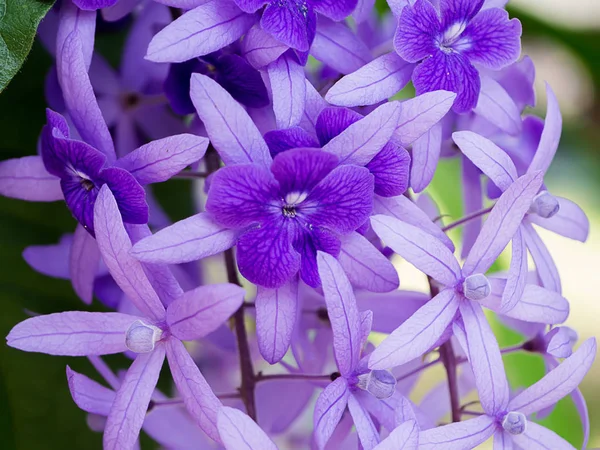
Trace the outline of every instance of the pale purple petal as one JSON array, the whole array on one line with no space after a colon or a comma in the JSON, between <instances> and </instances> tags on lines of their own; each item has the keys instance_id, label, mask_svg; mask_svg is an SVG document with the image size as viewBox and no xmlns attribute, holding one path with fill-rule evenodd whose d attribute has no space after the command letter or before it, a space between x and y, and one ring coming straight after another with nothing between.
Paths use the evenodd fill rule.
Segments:
<instances>
[{"instance_id":1,"label":"pale purple petal","mask_svg":"<svg viewBox=\"0 0 600 450\"><path fill-rule=\"evenodd\" d=\"M103 440L103 448L107 450L131 449L137 440L153 393L165 358L165 346L159 343L152 352L138 355L127 372L121 386L118 391L110 413L107 420Z\"/></svg>"},{"instance_id":2,"label":"pale purple petal","mask_svg":"<svg viewBox=\"0 0 600 450\"><path fill-rule=\"evenodd\" d=\"M412 148L412 162L410 180L411 186L416 193L420 193L429 185L433 178L438 164L442 146L442 125L438 121L430 130L414 141Z\"/></svg>"},{"instance_id":3,"label":"pale purple petal","mask_svg":"<svg viewBox=\"0 0 600 450\"><path fill-rule=\"evenodd\" d=\"M469 361L474 374L480 401L484 411L491 416L503 412L509 402L509 388L499 347L495 336L489 325L480 305L468 300L463 300L460 305L460 311L465 327L469 355Z\"/></svg>"},{"instance_id":4,"label":"pale purple petal","mask_svg":"<svg viewBox=\"0 0 600 450\"><path fill-rule=\"evenodd\" d=\"M522 123L520 110L507 91L495 80L487 76L481 76L481 89L477 104L473 111L480 116L484 118L504 132L514 136L518 135L522 130Z\"/></svg>"},{"instance_id":5,"label":"pale purple petal","mask_svg":"<svg viewBox=\"0 0 600 450\"><path fill-rule=\"evenodd\" d=\"M330 152L336 155L340 158L340 164L348 164L365 165L387 144L395 130L399 119L400 111L400 107L398 102L391 102L382 105L365 117L349 126L342 133L335 137L324 146L323 150Z\"/></svg>"},{"instance_id":6,"label":"pale purple petal","mask_svg":"<svg viewBox=\"0 0 600 450\"><path fill-rule=\"evenodd\" d=\"M274 379L266 383L260 383L255 386L257 414L260 419L260 425L265 431L275 434L280 434L287 431L305 410L312 398L315 391L315 386L302 380L278 380Z\"/></svg>"},{"instance_id":7,"label":"pale purple petal","mask_svg":"<svg viewBox=\"0 0 600 450\"><path fill-rule=\"evenodd\" d=\"M324 391L320 394L315 405L314 418L314 434L316 443L319 450L323 450L341 419L347 404L349 396L351 395L345 378L339 377L327 386Z\"/></svg>"},{"instance_id":8,"label":"pale purple petal","mask_svg":"<svg viewBox=\"0 0 600 450\"><path fill-rule=\"evenodd\" d=\"M499 311L500 313L509 317L529 322L551 324L557 324L562 323L567 319L569 312L569 302L558 293L533 284L527 284L521 297L513 308Z\"/></svg>"},{"instance_id":9,"label":"pale purple petal","mask_svg":"<svg viewBox=\"0 0 600 450\"><path fill-rule=\"evenodd\" d=\"M145 314L157 320L163 320L165 313L164 308L158 296L149 281L140 262L135 259L129 254L132 244L123 224L115 199L110 190L107 186L103 186L98 195L94 210L94 225L96 232L96 239L104 261L114 279L131 301Z\"/></svg>"},{"instance_id":10,"label":"pale purple petal","mask_svg":"<svg viewBox=\"0 0 600 450\"><path fill-rule=\"evenodd\" d=\"M560 276L558 269L548 249L540 237L531 224L524 222L521 230L525 239L525 242L534 262L541 285L547 289L560 293L562 290Z\"/></svg>"},{"instance_id":11,"label":"pale purple petal","mask_svg":"<svg viewBox=\"0 0 600 450\"><path fill-rule=\"evenodd\" d=\"M576 204L568 199L556 196L559 204L559 210L555 215L548 219L544 219L536 214L529 215L528 219L535 224L554 232L562 236L582 242L586 241L589 235L589 220L583 210Z\"/></svg>"},{"instance_id":12,"label":"pale purple petal","mask_svg":"<svg viewBox=\"0 0 600 450\"><path fill-rule=\"evenodd\" d=\"M288 46L284 45L270 34L264 31L259 25L254 25L247 33L241 43L242 55L256 69L262 68L271 63L281 56L284 52L288 50Z\"/></svg>"},{"instance_id":13,"label":"pale purple petal","mask_svg":"<svg viewBox=\"0 0 600 450\"><path fill-rule=\"evenodd\" d=\"M327 306L328 315L333 332L333 339L334 351L339 371L344 376L349 376L358 364L361 350L360 335L360 319L355 297L349 281L341 266L334 257L323 252L318 252L317 258L319 274L322 282L324 295Z\"/></svg>"},{"instance_id":14,"label":"pale purple petal","mask_svg":"<svg viewBox=\"0 0 600 450\"><path fill-rule=\"evenodd\" d=\"M484 225L463 266L463 274L467 276L476 273L485 273L504 249L516 232L540 187L543 180L541 172L534 172L525 175L513 183L502 195L493 208Z\"/></svg>"},{"instance_id":15,"label":"pale purple petal","mask_svg":"<svg viewBox=\"0 0 600 450\"><path fill-rule=\"evenodd\" d=\"M132 256L144 262L173 264L193 261L222 252L233 246L239 234L234 230L216 224L208 213L201 213L178 222L135 244L131 251Z\"/></svg>"},{"instance_id":16,"label":"pale purple petal","mask_svg":"<svg viewBox=\"0 0 600 450\"><path fill-rule=\"evenodd\" d=\"M526 285L528 276L527 249L520 229L519 227L512 240L512 254L510 266L507 278L506 286L502 295L501 311L509 311L518 303L522 296Z\"/></svg>"},{"instance_id":17,"label":"pale purple petal","mask_svg":"<svg viewBox=\"0 0 600 450\"><path fill-rule=\"evenodd\" d=\"M65 41L73 31L77 31L80 37L85 67L89 69L93 55L96 24L96 11L85 11L77 7L71 2L67 2L60 8L58 24L58 29L55 33L56 39L56 59L61 59L62 49Z\"/></svg>"},{"instance_id":18,"label":"pale purple petal","mask_svg":"<svg viewBox=\"0 0 600 450\"><path fill-rule=\"evenodd\" d=\"M497 187L504 191L518 178L517 170L509 155L490 140L471 131L462 131L453 133L452 137L455 143L471 162L493 181Z\"/></svg>"},{"instance_id":19,"label":"pale purple petal","mask_svg":"<svg viewBox=\"0 0 600 450\"><path fill-rule=\"evenodd\" d=\"M385 369L401 365L421 356L435 345L455 318L459 304L459 300L453 289L446 289L428 302L388 336L375 350L370 357L369 364L370 369Z\"/></svg>"},{"instance_id":20,"label":"pale purple petal","mask_svg":"<svg viewBox=\"0 0 600 450\"><path fill-rule=\"evenodd\" d=\"M373 322L372 327L373 331L389 334L410 317L431 298L429 295L414 291L395 290L391 292L383 294L375 294L363 291L356 292L358 308L362 311L369 309L373 311Z\"/></svg>"},{"instance_id":21,"label":"pale purple petal","mask_svg":"<svg viewBox=\"0 0 600 450\"><path fill-rule=\"evenodd\" d=\"M369 310L365 310L360 313L360 342L361 348L367 344L368 338L370 334L372 329L373 317L373 312Z\"/></svg>"},{"instance_id":22,"label":"pale purple petal","mask_svg":"<svg viewBox=\"0 0 600 450\"><path fill-rule=\"evenodd\" d=\"M590 436L590 420L587 406L586 401L580 389L578 388L571 393L571 397L574 403L577 410L582 423L584 438L582 446L582 449L586 449L587 447Z\"/></svg>"},{"instance_id":23,"label":"pale purple petal","mask_svg":"<svg viewBox=\"0 0 600 450\"><path fill-rule=\"evenodd\" d=\"M99 247L97 242L82 225L78 224L74 234L69 256L69 274L73 288L79 297L87 304L92 303L94 282L100 265L101 256Z\"/></svg>"},{"instance_id":24,"label":"pale purple petal","mask_svg":"<svg viewBox=\"0 0 600 450\"><path fill-rule=\"evenodd\" d=\"M103 19L109 22L117 21L123 18L133 11L134 9L142 0L121 0L112 6L105 8L104 7L101 11Z\"/></svg>"},{"instance_id":25,"label":"pale purple petal","mask_svg":"<svg viewBox=\"0 0 600 450\"><path fill-rule=\"evenodd\" d=\"M515 444L520 448L530 450L576 450L571 444L554 432L534 422L528 421L526 431L522 434L514 436L512 438Z\"/></svg>"},{"instance_id":26,"label":"pale purple petal","mask_svg":"<svg viewBox=\"0 0 600 450\"><path fill-rule=\"evenodd\" d=\"M73 239L73 235L69 234L64 234L61 238L58 244L34 246L29 246L23 251L22 255L27 264L35 270L45 275L57 278L66 279L70 279L69 264L69 256Z\"/></svg>"},{"instance_id":27,"label":"pale purple petal","mask_svg":"<svg viewBox=\"0 0 600 450\"><path fill-rule=\"evenodd\" d=\"M269 2L266 0L234 0L238 7L244 11L248 13L254 13Z\"/></svg>"},{"instance_id":28,"label":"pale purple petal","mask_svg":"<svg viewBox=\"0 0 600 450\"><path fill-rule=\"evenodd\" d=\"M234 100L228 92L223 89L220 85L208 77L200 74L193 74L191 84L191 97L200 118L203 122L211 142L219 153L225 164L238 164L252 162L260 163L268 166L272 162L268 147L261 134L241 105Z\"/></svg>"},{"instance_id":29,"label":"pale purple petal","mask_svg":"<svg viewBox=\"0 0 600 450\"><path fill-rule=\"evenodd\" d=\"M236 408L223 407L219 409L218 418L218 430L226 450L277 450L277 446L273 442L261 428L248 416Z\"/></svg>"},{"instance_id":30,"label":"pale purple petal","mask_svg":"<svg viewBox=\"0 0 600 450\"><path fill-rule=\"evenodd\" d=\"M331 21L323 17L319 17L318 25L315 39L311 48L311 55L328 66L343 74L347 74L352 73L371 61L371 53L365 44L344 24Z\"/></svg>"},{"instance_id":31,"label":"pale purple petal","mask_svg":"<svg viewBox=\"0 0 600 450\"><path fill-rule=\"evenodd\" d=\"M435 91L422 94L414 98L401 103L401 112L400 116L394 137L402 146L406 147L410 145L437 123L446 115L453 105L456 95L454 92L446 91Z\"/></svg>"},{"instance_id":32,"label":"pale purple petal","mask_svg":"<svg viewBox=\"0 0 600 450\"><path fill-rule=\"evenodd\" d=\"M432 91L441 90L456 92L457 96L452 109L457 113L465 113L473 109L476 105L480 90L480 76L476 68L471 64L466 56L456 52L448 54L437 50L433 55L417 66L414 71L412 79L417 95Z\"/></svg>"},{"instance_id":33,"label":"pale purple petal","mask_svg":"<svg viewBox=\"0 0 600 450\"><path fill-rule=\"evenodd\" d=\"M349 235L342 238L342 247L338 260L353 286L373 292L388 292L397 289L399 285L399 278L396 270L389 260L365 238L357 232L354 232Z\"/></svg>"},{"instance_id":34,"label":"pale purple petal","mask_svg":"<svg viewBox=\"0 0 600 450\"><path fill-rule=\"evenodd\" d=\"M550 165L558 148L562 130L562 117L557 99L549 84L546 85L547 103L547 111L542 134L539 144L529 167L528 172L540 170L545 173Z\"/></svg>"},{"instance_id":35,"label":"pale purple petal","mask_svg":"<svg viewBox=\"0 0 600 450\"><path fill-rule=\"evenodd\" d=\"M86 376L72 370L67 365L67 378L70 392L73 400L81 410L106 417L110 414L109 413L116 396L114 391L92 380Z\"/></svg>"},{"instance_id":36,"label":"pale purple petal","mask_svg":"<svg viewBox=\"0 0 600 450\"><path fill-rule=\"evenodd\" d=\"M372 17L372 13L375 6L375 0L358 0L356 3L356 7L352 13L352 16L358 25L368 20Z\"/></svg>"},{"instance_id":37,"label":"pale purple petal","mask_svg":"<svg viewBox=\"0 0 600 450\"><path fill-rule=\"evenodd\" d=\"M456 450L473 449L493 435L497 426L495 418L484 415L477 418L429 429L421 432L419 436L419 450L434 450L442 448L445 450Z\"/></svg>"},{"instance_id":38,"label":"pale purple petal","mask_svg":"<svg viewBox=\"0 0 600 450\"><path fill-rule=\"evenodd\" d=\"M416 227L438 239L452 252L454 251L454 244L442 230L439 226L432 222L426 213L413 202L405 196L399 196L391 198L387 198L376 196L374 204L374 213L387 215L398 219Z\"/></svg>"},{"instance_id":39,"label":"pale purple petal","mask_svg":"<svg viewBox=\"0 0 600 450\"><path fill-rule=\"evenodd\" d=\"M166 341L166 348L169 366L176 386L184 401L186 408L197 424L206 434L218 442L220 442L219 434L217 428L217 414L222 405L202 375L198 367L184 346L179 340L172 338Z\"/></svg>"},{"instance_id":40,"label":"pale purple petal","mask_svg":"<svg viewBox=\"0 0 600 450\"><path fill-rule=\"evenodd\" d=\"M390 433L388 437L384 439L381 443L374 448L374 450L417 450L419 441L419 428L417 423L413 420L409 420L401 424Z\"/></svg>"},{"instance_id":41,"label":"pale purple petal","mask_svg":"<svg viewBox=\"0 0 600 450\"><path fill-rule=\"evenodd\" d=\"M109 163L113 163L116 158L112 139L99 107L91 85L85 64L81 39L78 31L74 31L65 39L60 56L57 60L57 67L59 80L67 109L72 120L79 133L85 142L91 145L106 155Z\"/></svg>"},{"instance_id":42,"label":"pale purple petal","mask_svg":"<svg viewBox=\"0 0 600 450\"><path fill-rule=\"evenodd\" d=\"M214 331L231 317L243 302L245 293L244 289L234 284L213 284L211 285L201 286L186 292L179 298L169 305L167 312L166 321L173 336L182 341L192 341L206 336Z\"/></svg>"},{"instance_id":43,"label":"pale purple petal","mask_svg":"<svg viewBox=\"0 0 600 450\"><path fill-rule=\"evenodd\" d=\"M327 107L327 103L307 78L306 83L306 97L304 114L300 124L303 128L312 133L315 133L315 126L318 118L323 109Z\"/></svg>"},{"instance_id":44,"label":"pale purple petal","mask_svg":"<svg viewBox=\"0 0 600 450\"><path fill-rule=\"evenodd\" d=\"M195 424L190 416L182 406L178 405L164 405L157 408L153 408L147 413L144 421L143 430L163 448L169 449L186 450L193 450L203 446L209 447L209 439L203 431ZM177 432L173 432L176 428Z\"/></svg>"},{"instance_id":45,"label":"pale purple petal","mask_svg":"<svg viewBox=\"0 0 600 450\"><path fill-rule=\"evenodd\" d=\"M463 202L463 215L467 216L483 209L483 189L481 183L481 173L477 167L467 158L462 157L461 160L461 191ZM482 228L483 216L480 215L464 224L462 232L463 238L463 243L461 251L461 258L466 258L479 236Z\"/></svg>"},{"instance_id":46,"label":"pale purple petal","mask_svg":"<svg viewBox=\"0 0 600 450\"><path fill-rule=\"evenodd\" d=\"M514 449L512 437L509 433L505 432L503 429L499 429L494 433L493 440L493 450L512 450Z\"/></svg>"},{"instance_id":47,"label":"pale purple petal","mask_svg":"<svg viewBox=\"0 0 600 450\"><path fill-rule=\"evenodd\" d=\"M460 267L451 251L439 240L419 228L392 217L381 215L371 217L371 224L375 232L385 243L397 253L419 269L447 286L454 286L459 280L461 276Z\"/></svg>"},{"instance_id":48,"label":"pale purple petal","mask_svg":"<svg viewBox=\"0 0 600 450\"><path fill-rule=\"evenodd\" d=\"M157 33L149 44L146 58L154 62L181 62L214 52L234 42L248 30L256 21L256 16L243 12L230 0L210 0L187 12Z\"/></svg>"},{"instance_id":49,"label":"pale purple petal","mask_svg":"<svg viewBox=\"0 0 600 450\"><path fill-rule=\"evenodd\" d=\"M48 202L60 200L64 198L60 185L60 179L47 171L40 156L28 156L16 159L10 159L0 162L0 195L7 197L30 201L41 201Z\"/></svg>"},{"instance_id":50,"label":"pale purple petal","mask_svg":"<svg viewBox=\"0 0 600 450\"><path fill-rule=\"evenodd\" d=\"M590 368L595 358L596 352L596 342L595 338L590 338L581 345L577 351L567 358L556 368L552 370L540 380L520 393L509 402L508 409L529 415L555 403L573 391L580 383Z\"/></svg>"},{"instance_id":51,"label":"pale purple petal","mask_svg":"<svg viewBox=\"0 0 600 450\"><path fill-rule=\"evenodd\" d=\"M368 412L363 407L354 395L350 395L348 399L348 408L351 415L361 443L364 450L373 450L380 440L378 431L375 426Z\"/></svg>"},{"instance_id":52,"label":"pale purple petal","mask_svg":"<svg viewBox=\"0 0 600 450\"><path fill-rule=\"evenodd\" d=\"M181 171L188 166L200 160L205 154L209 142L207 138L188 134L182 134L161 139L142 146L118 160L117 166L130 172L140 184L156 183L165 181Z\"/></svg>"},{"instance_id":53,"label":"pale purple petal","mask_svg":"<svg viewBox=\"0 0 600 450\"><path fill-rule=\"evenodd\" d=\"M578 336L576 331L569 327L561 326L552 329L544 338L547 343L546 353L555 357L556 358L565 358L571 356L573 351L572 346L578 341Z\"/></svg>"},{"instance_id":54,"label":"pale purple petal","mask_svg":"<svg viewBox=\"0 0 600 450\"><path fill-rule=\"evenodd\" d=\"M117 313L98 313L73 311L32 317L18 324L12 329L7 337L7 345L24 351L44 353L54 355L82 356L111 354L126 351L125 336L127 329L138 317Z\"/></svg>"},{"instance_id":55,"label":"pale purple petal","mask_svg":"<svg viewBox=\"0 0 600 450\"><path fill-rule=\"evenodd\" d=\"M274 364L282 359L289 348L296 320L298 307L298 281L296 276L278 289L269 289L258 287L255 301L256 309L256 330L259 349L262 356L269 364Z\"/></svg>"},{"instance_id":56,"label":"pale purple petal","mask_svg":"<svg viewBox=\"0 0 600 450\"><path fill-rule=\"evenodd\" d=\"M287 53L280 57L274 62L267 67L273 98L273 105L278 129L284 129L298 125L303 115L306 93L306 84L305 80L304 69L295 59L291 54Z\"/></svg>"},{"instance_id":57,"label":"pale purple petal","mask_svg":"<svg viewBox=\"0 0 600 450\"><path fill-rule=\"evenodd\" d=\"M391 97L401 90L410 80L414 66L401 58L396 53L391 52L373 60L356 71L340 79L335 85L330 88L325 97L328 102L334 105L351 107L351 106L374 105Z\"/></svg>"}]
</instances>

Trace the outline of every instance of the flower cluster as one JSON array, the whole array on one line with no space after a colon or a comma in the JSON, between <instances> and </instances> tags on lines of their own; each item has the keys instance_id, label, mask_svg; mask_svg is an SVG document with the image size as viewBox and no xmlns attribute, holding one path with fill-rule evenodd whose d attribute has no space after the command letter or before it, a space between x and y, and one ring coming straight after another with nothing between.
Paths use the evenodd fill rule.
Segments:
<instances>
[{"instance_id":1,"label":"flower cluster","mask_svg":"<svg viewBox=\"0 0 600 450\"><path fill-rule=\"evenodd\" d=\"M535 102L533 62L521 54L521 23L507 14L504 0L389 0L388 12L378 15L371 0L61 0L41 24L40 37L56 60L47 82L47 123L41 131L38 155L0 162L0 194L29 201L64 201L78 225L56 245L28 247L23 256L37 272L69 280L84 304L96 299L112 312L67 312L32 316L12 328L6 344L25 351L88 357L105 385L67 368L67 382L76 405L90 414L90 427L104 433L104 449L133 449L142 429L166 449L213 448L267 450L280 448L349 449L471 449L493 436L495 449L573 448L563 438L535 422L570 394L580 413L586 447L590 429L585 402L577 387L593 363L597 347L593 337L574 350L576 331L561 325L570 314L558 271L535 226L585 242L590 223L578 205L549 191L543 179L559 145L562 121L557 99L548 85L546 120L523 114ZM460 158L464 217L445 225L428 188L441 158ZM150 187L174 178L189 179L197 214L172 224ZM502 354L516 351L537 353L546 360L547 374L534 385L518 390L507 382ZM128 29L119 70L113 69L94 48L96 21L115 21ZM394 259L400 258L415 266L429 282L429 293L402 290ZM444 366L448 378L416 404L409 399L421 375L433 366ZM500 349L484 308L525 337L521 345ZM100 356L122 352L133 361L125 374L114 373ZM509 243L513 253L506 273L489 272ZM156 385L166 358L174 392L160 392ZM446 231L462 227L459 251ZM403 88L412 80L417 95L411 98ZM387 334L375 347L372 332ZM215 283L215 277L227 273L227 283ZM297 419L311 417L311 427ZM476 391L477 402L465 402Z\"/></svg>"}]
</instances>

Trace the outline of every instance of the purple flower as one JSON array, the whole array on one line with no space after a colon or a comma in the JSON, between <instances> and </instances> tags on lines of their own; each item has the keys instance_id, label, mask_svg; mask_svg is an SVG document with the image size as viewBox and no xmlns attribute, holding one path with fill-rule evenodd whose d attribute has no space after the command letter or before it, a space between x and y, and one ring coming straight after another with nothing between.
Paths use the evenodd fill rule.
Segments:
<instances>
[{"instance_id":1,"label":"purple flower","mask_svg":"<svg viewBox=\"0 0 600 450\"><path fill-rule=\"evenodd\" d=\"M427 0L419 0L412 6L407 6L402 10L394 43L396 51L404 60L418 64L412 77L417 94L442 89L458 93L453 109L459 113L468 112L476 105L480 89L480 81L479 72L473 64L496 70L516 61L520 53L521 23L515 19L509 20L507 12L499 8L481 10L484 0L440 0L439 11Z\"/></svg>"},{"instance_id":2,"label":"purple flower","mask_svg":"<svg viewBox=\"0 0 600 450\"><path fill-rule=\"evenodd\" d=\"M339 236L354 231L367 220L372 208L373 188L373 178L366 169L348 165L338 166L338 159L332 154L316 149L295 149L281 153L275 158L269 171L257 165L237 165L224 168L215 174L212 180L206 207L218 225L239 230L238 251L238 265L241 273L253 283L268 288L279 288L299 271L302 279L312 287L320 284L316 264L316 255L319 250L338 256L341 244Z\"/></svg>"},{"instance_id":3,"label":"purple flower","mask_svg":"<svg viewBox=\"0 0 600 450\"><path fill-rule=\"evenodd\" d=\"M58 355L83 356L101 355L129 351L139 354L126 374L110 409L104 435L104 449L131 448L138 436L164 360L167 355L173 377L188 410L199 426L213 439L219 440L216 418L220 404L181 341L201 338L215 330L237 310L243 301L244 289L231 284L203 286L183 294L174 301L160 298L141 264L129 255L131 244L115 199L107 186L100 190L96 204L94 221L97 241L104 261L116 282L139 311L139 316L117 313L68 312L30 318L14 327L7 337L8 345L23 350ZM167 309L163 305L163 301L169 301Z\"/></svg>"},{"instance_id":4,"label":"purple flower","mask_svg":"<svg viewBox=\"0 0 600 450\"><path fill-rule=\"evenodd\" d=\"M211 0L201 4L187 12L155 36L148 49L148 59L158 62L181 62L216 51L236 41L260 20L260 27L277 42L295 50L302 65L306 63L308 53L315 38L317 23L317 13L336 21L342 20L353 12L358 0L234 0ZM170 0L170 5L186 7L185 0Z\"/></svg>"}]
</instances>

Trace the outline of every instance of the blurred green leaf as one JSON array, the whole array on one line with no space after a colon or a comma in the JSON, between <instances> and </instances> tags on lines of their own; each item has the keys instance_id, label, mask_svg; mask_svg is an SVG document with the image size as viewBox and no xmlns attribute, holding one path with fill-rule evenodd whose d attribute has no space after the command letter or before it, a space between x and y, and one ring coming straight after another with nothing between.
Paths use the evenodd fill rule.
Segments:
<instances>
[{"instance_id":1,"label":"blurred green leaf","mask_svg":"<svg viewBox=\"0 0 600 450\"><path fill-rule=\"evenodd\" d=\"M25 60L31 49L39 23L53 5L54 0L0 0L0 93L4 90L10 81L18 72Z\"/></svg>"}]
</instances>

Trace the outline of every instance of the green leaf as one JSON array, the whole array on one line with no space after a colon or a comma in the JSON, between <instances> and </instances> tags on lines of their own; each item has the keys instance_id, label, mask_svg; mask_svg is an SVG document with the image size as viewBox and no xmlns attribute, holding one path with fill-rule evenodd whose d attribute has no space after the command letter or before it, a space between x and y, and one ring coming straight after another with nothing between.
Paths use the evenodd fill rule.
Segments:
<instances>
[{"instance_id":1,"label":"green leaf","mask_svg":"<svg viewBox=\"0 0 600 450\"><path fill-rule=\"evenodd\" d=\"M31 49L37 28L41 20L52 6L55 0L0 0L0 92L2 92L20 69Z\"/></svg>"}]
</instances>

